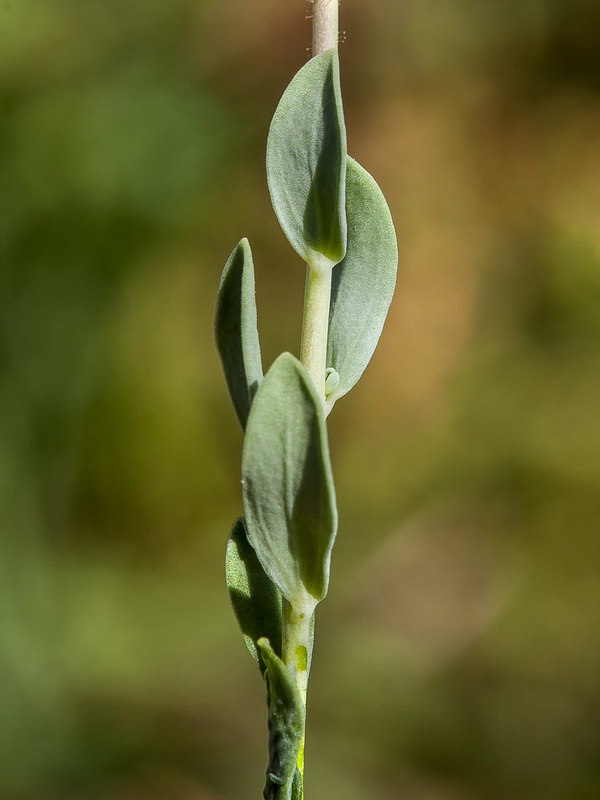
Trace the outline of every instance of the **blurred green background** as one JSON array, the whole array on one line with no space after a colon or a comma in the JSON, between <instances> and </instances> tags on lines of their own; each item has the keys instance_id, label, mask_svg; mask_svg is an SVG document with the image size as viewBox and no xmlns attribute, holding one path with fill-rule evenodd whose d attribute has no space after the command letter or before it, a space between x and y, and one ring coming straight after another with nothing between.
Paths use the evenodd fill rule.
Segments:
<instances>
[{"instance_id":1,"label":"blurred green background","mask_svg":"<svg viewBox=\"0 0 600 800\"><path fill-rule=\"evenodd\" d=\"M310 5L302 0L0 0L0 800L245 800L259 797L266 758L264 691L229 609L223 574L225 537L240 508L240 437L211 338L214 298L223 262L242 235L254 248L265 366L284 348L297 353L304 273L270 211L264 171L264 145L270 117L289 79L308 57ZM600 794L600 6L596 0L343 0L341 56L350 150L380 181L396 219L401 258L397 293L379 349L363 380L329 418L341 520L329 597L319 610L309 718L307 793L312 800L596 800Z\"/></svg>"}]
</instances>

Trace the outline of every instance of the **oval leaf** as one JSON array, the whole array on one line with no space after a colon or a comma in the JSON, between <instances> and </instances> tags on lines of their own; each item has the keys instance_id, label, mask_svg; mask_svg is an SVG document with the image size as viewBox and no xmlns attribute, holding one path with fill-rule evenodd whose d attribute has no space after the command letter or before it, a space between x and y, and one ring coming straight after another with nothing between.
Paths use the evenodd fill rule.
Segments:
<instances>
[{"instance_id":1,"label":"oval leaf","mask_svg":"<svg viewBox=\"0 0 600 800\"><path fill-rule=\"evenodd\" d=\"M328 341L327 366L339 374L339 381L326 399L329 410L337 399L347 393L359 379L367 366L377 345L395 288L398 257L396 237L390 212L382 192L373 177L353 159L349 158L347 173L347 200L348 244L345 258L333 271Z\"/></svg>"},{"instance_id":2,"label":"oval leaf","mask_svg":"<svg viewBox=\"0 0 600 800\"><path fill-rule=\"evenodd\" d=\"M290 800L301 795L301 777L297 769L298 756L304 732L305 716L304 706L295 682L284 663L275 653L267 639L259 639L258 644L262 658L266 666L266 678L268 689L269 760L264 795L265 800Z\"/></svg>"},{"instance_id":3,"label":"oval leaf","mask_svg":"<svg viewBox=\"0 0 600 800\"><path fill-rule=\"evenodd\" d=\"M264 674L265 667L257 643L259 639L265 637L269 639L276 655L281 656L282 640L282 599L280 591L267 576L248 540L243 517L238 519L234 524L228 541L226 555L226 577L232 605L248 649Z\"/></svg>"},{"instance_id":4,"label":"oval leaf","mask_svg":"<svg viewBox=\"0 0 600 800\"><path fill-rule=\"evenodd\" d=\"M309 375L297 359L289 353L284 353L274 362L257 392L247 424L242 463L243 494L249 540L266 572L294 608L300 613L312 613L315 604L325 596L328 584L330 557L337 527L337 513L325 422L322 405Z\"/></svg>"},{"instance_id":5,"label":"oval leaf","mask_svg":"<svg viewBox=\"0 0 600 800\"><path fill-rule=\"evenodd\" d=\"M278 106L271 124L267 146L267 176L272 203L281 226L291 245L304 260L313 266L320 266L324 260L330 265L339 263L345 254L346 243L345 192L346 158L346 135L341 96L338 55L336 50L329 50L313 58L303 66L290 83Z\"/></svg>"},{"instance_id":6,"label":"oval leaf","mask_svg":"<svg viewBox=\"0 0 600 800\"><path fill-rule=\"evenodd\" d=\"M230 256L224 268L219 286L215 322L215 338L228 386L235 410L241 425L245 427L253 397L263 377L259 339L258 335L255 296L254 268L251 250L247 239L242 239Z\"/></svg>"}]
</instances>

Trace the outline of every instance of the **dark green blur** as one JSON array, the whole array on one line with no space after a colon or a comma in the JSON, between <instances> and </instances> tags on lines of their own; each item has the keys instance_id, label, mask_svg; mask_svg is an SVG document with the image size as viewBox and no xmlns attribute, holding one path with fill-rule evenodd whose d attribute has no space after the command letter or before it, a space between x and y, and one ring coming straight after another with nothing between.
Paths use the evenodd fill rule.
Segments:
<instances>
[{"instance_id":1,"label":"dark green blur","mask_svg":"<svg viewBox=\"0 0 600 800\"><path fill-rule=\"evenodd\" d=\"M0 800L259 800L266 760L265 693L229 606L223 566L227 532L241 509L239 471L241 440L213 344L214 298L224 260L242 236L249 236L256 262L259 320L265 368L282 349L298 353L304 269L277 226L266 188L264 150L269 122L283 89L308 55L310 6L299 0L0 0ZM372 0L343 0L341 62L350 151L379 181L394 215L400 247L399 283L381 345L359 386L336 405L330 421L340 520L329 595L318 612L306 753L308 800L598 800L600 793L600 9L597 0Z\"/></svg>"}]
</instances>

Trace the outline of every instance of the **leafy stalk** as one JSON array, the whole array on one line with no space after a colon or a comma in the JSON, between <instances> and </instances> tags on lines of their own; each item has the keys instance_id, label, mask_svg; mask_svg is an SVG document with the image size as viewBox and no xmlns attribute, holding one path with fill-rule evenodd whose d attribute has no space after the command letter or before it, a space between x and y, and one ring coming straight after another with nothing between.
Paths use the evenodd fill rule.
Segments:
<instances>
[{"instance_id":1,"label":"leafy stalk","mask_svg":"<svg viewBox=\"0 0 600 800\"><path fill-rule=\"evenodd\" d=\"M328 331L333 269L335 264L322 259L307 262L307 268L301 342L301 359L311 378L322 403L327 402L325 389ZM309 671L308 655L310 647L309 621L303 613L297 613L287 603L284 607L282 648L284 661L291 669L296 681L304 707L304 717L298 759L298 767L301 778L301 791L300 800L304 800L304 766L306 719L306 707ZM338 48L338 10L339 0L315 0L313 14L313 57L331 50ZM344 189L344 213L345 209L345 172L344 168L342 182Z\"/></svg>"},{"instance_id":2,"label":"leafy stalk","mask_svg":"<svg viewBox=\"0 0 600 800\"><path fill-rule=\"evenodd\" d=\"M338 0L314 0L314 56L293 78L274 113L267 144L267 178L274 211L290 244L308 265L299 360L289 353L280 354L263 378L255 305L253 260L248 241L243 239L228 259L219 288L215 329L216 339L232 401L245 434L242 462L244 516L235 521L227 546L226 575L233 608L246 643L266 682L268 708L269 756L263 800L304 800L304 759L307 691L313 644L315 608L328 592L331 553L337 531L337 512L325 416L362 375L377 344L394 289L397 258L395 234L387 205L374 179L347 154L337 49Z\"/></svg>"}]
</instances>

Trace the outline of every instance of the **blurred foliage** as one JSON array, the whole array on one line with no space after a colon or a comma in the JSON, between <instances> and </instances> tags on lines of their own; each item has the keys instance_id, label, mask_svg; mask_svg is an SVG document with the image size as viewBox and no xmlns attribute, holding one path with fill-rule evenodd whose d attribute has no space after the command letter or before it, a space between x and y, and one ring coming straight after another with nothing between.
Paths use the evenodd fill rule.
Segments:
<instances>
[{"instance_id":1,"label":"blurred foliage","mask_svg":"<svg viewBox=\"0 0 600 800\"><path fill-rule=\"evenodd\" d=\"M236 800L258 795L267 754L263 692L229 610L222 565L227 532L240 507L238 476L240 441L211 339L214 296L223 261L240 237L249 236L256 256L260 323L266 364L282 349L297 350L304 273L269 209L264 173L264 139L277 98L308 53L308 6L265 0L129 0L81 3L76 0L0 0L0 799L5 800ZM330 595L320 611L309 717L308 796L368 800L591 800L600 797L600 535L600 96L600 7L595 0L517 0L482 5L471 0L344 0L342 62L351 151L380 180L396 219L401 255L400 283L380 348L361 385L335 408L331 429L342 523Z\"/></svg>"}]
</instances>

